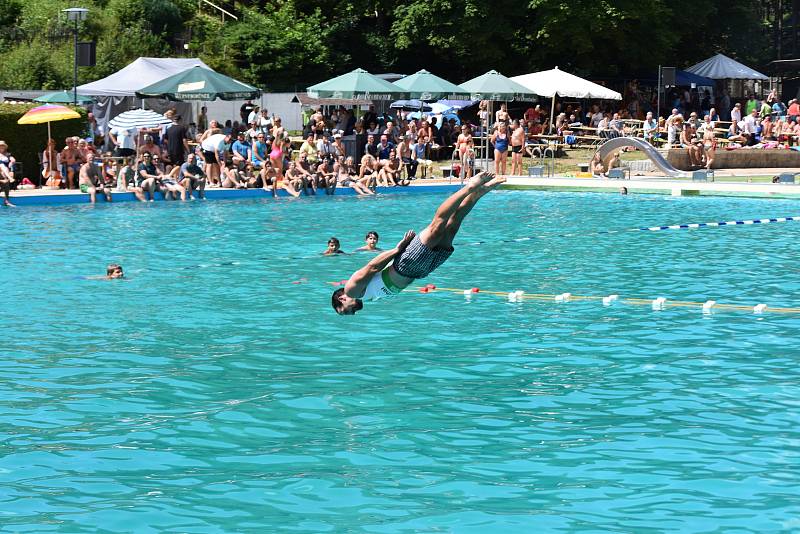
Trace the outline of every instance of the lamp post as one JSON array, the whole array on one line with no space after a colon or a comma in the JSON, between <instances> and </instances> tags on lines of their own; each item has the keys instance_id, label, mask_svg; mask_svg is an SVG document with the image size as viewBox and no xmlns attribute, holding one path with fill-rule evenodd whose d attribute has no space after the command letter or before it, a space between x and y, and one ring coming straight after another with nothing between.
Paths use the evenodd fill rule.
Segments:
<instances>
[{"instance_id":1,"label":"lamp post","mask_svg":"<svg viewBox=\"0 0 800 534\"><path fill-rule=\"evenodd\" d=\"M74 73L73 104L77 106L77 90L78 68L78 37L79 23L85 20L87 17L89 9L84 8L70 8L62 10L62 12L67 14L67 19L74 22Z\"/></svg>"}]
</instances>

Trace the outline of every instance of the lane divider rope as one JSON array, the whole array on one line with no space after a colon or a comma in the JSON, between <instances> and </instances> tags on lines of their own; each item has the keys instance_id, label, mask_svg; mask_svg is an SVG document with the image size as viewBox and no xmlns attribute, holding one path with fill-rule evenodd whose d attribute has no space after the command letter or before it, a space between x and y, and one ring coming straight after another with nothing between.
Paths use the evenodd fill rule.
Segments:
<instances>
[{"instance_id":1,"label":"lane divider rope","mask_svg":"<svg viewBox=\"0 0 800 534\"><path fill-rule=\"evenodd\" d=\"M601 230L590 233L595 235L600 234L615 234L627 232L636 232L640 231L653 232L669 230L712 228L728 226L743 226L796 221L800 221L800 216L793 216L789 217L780 217L740 220L722 221L699 223L689 223L635 228L616 230ZM535 236L526 236L515 238L494 240L490 241L478 241L462 243L456 243L455 246L472 246L485 244L490 242L509 243L521 242L548 237L572 237L578 235L588 235L585 233L577 233L556 234Z\"/></svg>"},{"instance_id":2,"label":"lane divider rope","mask_svg":"<svg viewBox=\"0 0 800 534\"><path fill-rule=\"evenodd\" d=\"M463 294L466 299L470 300L478 295L487 295L506 298L510 302L522 302L527 300L565 303L571 301L599 301L605 306L611 306L616 302L627 305L648 306L655 310L663 310L667 308L696 308L707 314L722 310L747 312L757 314L768 312L784 314L800 314L800 307L773 307L760 303L754 306L746 305L720 303L713 300L708 300L704 302L669 300L663 297L652 299L632 297L622 297L618 295L597 296L589 295L575 295L570 293L554 294L528 293L520 290L510 291L500 291L484 290L476 287L470 288L454 288L438 287L432 284L428 284L419 288L420 293L444 292L458 294Z\"/></svg>"}]
</instances>

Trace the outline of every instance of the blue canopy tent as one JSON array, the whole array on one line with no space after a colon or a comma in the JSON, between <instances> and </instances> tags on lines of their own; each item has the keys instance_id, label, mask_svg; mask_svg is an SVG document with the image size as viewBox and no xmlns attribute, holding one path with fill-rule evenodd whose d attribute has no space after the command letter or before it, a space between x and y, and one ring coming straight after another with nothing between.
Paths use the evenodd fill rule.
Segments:
<instances>
[{"instance_id":1,"label":"blue canopy tent","mask_svg":"<svg viewBox=\"0 0 800 534\"><path fill-rule=\"evenodd\" d=\"M693 84L697 87L714 87L715 83L715 80L710 78L705 77L683 70L676 70L676 85L681 86L690 86Z\"/></svg>"}]
</instances>

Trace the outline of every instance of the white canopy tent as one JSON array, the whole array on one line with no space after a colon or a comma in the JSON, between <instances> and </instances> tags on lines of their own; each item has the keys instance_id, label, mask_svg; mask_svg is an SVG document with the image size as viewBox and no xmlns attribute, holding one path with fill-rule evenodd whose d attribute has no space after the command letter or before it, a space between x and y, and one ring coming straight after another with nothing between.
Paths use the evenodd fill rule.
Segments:
<instances>
[{"instance_id":1,"label":"white canopy tent","mask_svg":"<svg viewBox=\"0 0 800 534\"><path fill-rule=\"evenodd\" d=\"M140 57L125 67L105 78L79 86L77 90L78 94L95 97L95 101L92 110L100 132L106 136L108 122L115 116L136 106L137 102L135 95L136 91L195 66L210 68L198 58L158 58ZM158 99L147 99L140 102L143 107L146 101L147 107L161 113L170 108L175 108L185 122L191 122L193 113L192 104L183 102L169 102Z\"/></svg>"},{"instance_id":2,"label":"white canopy tent","mask_svg":"<svg viewBox=\"0 0 800 534\"><path fill-rule=\"evenodd\" d=\"M526 87L533 92L541 96L552 97L550 123L552 129L555 99L556 95L563 97L586 98L617 100L622 100L622 94L564 71L556 67L554 69L516 76L510 79Z\"/></svg>"},{"instance_id":3,"label":"white canopy tent","mask_svg":"<svg viewBox=\"0 0 800 534\"><path fill-rule=\"evenodd\" d=\"M195 66L199 66L210 69L207 65L198 58L156 58L140 57L122 69L105 78L79 86L77 90L78 94L90 96L110 96L117 97L134 96L137 91L168 77L177 74Z\"/></svg>"}]
</instances>

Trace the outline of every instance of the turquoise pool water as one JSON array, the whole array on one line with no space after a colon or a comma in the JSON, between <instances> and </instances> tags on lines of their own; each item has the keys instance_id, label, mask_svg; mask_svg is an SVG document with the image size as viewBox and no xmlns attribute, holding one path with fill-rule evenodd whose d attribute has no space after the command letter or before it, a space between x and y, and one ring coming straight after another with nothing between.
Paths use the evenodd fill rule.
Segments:
<instances>
[{"instance_id":1,"label":"turquoise pool water","mask_svg":"<svg viewBox=\"0 0 800 534\"><path fill-rule=\"evenodd\" d=\"M338 317L329 308L330 281L343 279L369 256L319 257L329 235L339 236L346 251L361 245L366 230L377 229L388 246L407 228L423 226L444 195L417 195L348 198L3 209L3 235L0 397L0 531L21 532L487 532L791 532L800 530L799 316L726 312L704 317L697 309L603 306L596 302L510 302L481 293L468 304L462 295L410 291L393 300L370 304L356 317ZM793 201L500 191L485 198L462 227L461 242L486 241L483 245L458 247L452 259L427 281L445 287L622 296L785 306L799 306L798 223L682 231L597 233L653 225L799 215L800 205ZM110 260L123 263L130 281L89 281L79 277L101 273ZM509 244L496 240L535 234L535 240Z\"/></svg>"}]
</instances>

